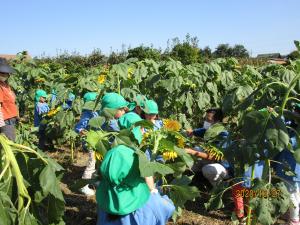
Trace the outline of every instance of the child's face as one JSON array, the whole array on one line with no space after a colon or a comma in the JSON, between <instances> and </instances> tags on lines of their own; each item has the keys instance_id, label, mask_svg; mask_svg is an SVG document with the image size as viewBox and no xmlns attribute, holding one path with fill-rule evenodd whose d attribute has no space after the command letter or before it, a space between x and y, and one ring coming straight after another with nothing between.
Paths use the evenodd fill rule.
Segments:
<instances>
[{"instance_id":1,"label":"child's face","mask_svg":"<svg viewBox=\"0 0 300 225\"><path fill-rule=\"evenodd\" d=\"M141 110L140 106L136 106L135 111L138 115L141 115L142 113L142 108Z\"/></svg>"},{"instance_id":2,"label":"child's face","mask_svg":"<svg viewBox=\"0 0 300 225\"><path fill-rule=\"evenodd\" d=\"M126 113L126 108L121 108L117 110L115 114L115 119L118 119L119 118Z\"/></svg>"},{"instance_id":3,"label":"child's face","mask_svg":"<svg viewBox=\"0 0 300 225\"><path fill-rule=\"evenodd\" d=\"M145 114L145 119L150 121L154 121L155 120L157 115L155 114Z\"/></svg>"},{"instance_id":4,"label":"child's face","mask_svg":"<svg viewBox=\"0 0 300 225\"><path fill-rule=\"evenodd\" d=\"M46 102L46 98L42 97L40 97L40 102L42 103Z\"/></svg>"},{"instance_id":5,"label":"child's face","mask_svg":"<svg viewBox=\"0 0 300 225\"><path fill-rule=\"evenodd\" d=\"M205 121L206 121L213 124L215 122L214 117L215 113L211 112L207 113L206 116Z\"/></svg>"}]
</instances>

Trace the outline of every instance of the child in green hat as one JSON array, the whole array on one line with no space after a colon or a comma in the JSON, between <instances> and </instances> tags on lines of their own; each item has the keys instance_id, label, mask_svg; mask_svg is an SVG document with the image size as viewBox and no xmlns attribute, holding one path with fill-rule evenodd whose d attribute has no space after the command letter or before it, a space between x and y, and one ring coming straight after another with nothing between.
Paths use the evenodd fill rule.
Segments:
<instances>
[{"instance_id":1,"label":"child in green hat","mask_svg":"<svg viewBox=\"0 0 300 225\"><path fill-rule=\"evenodd\" d=\"M38 89L35 93L35 101L34 120L34 127L38 127L39 129L38 134L39 142L38 146L41 150L45 150L46 149L46 145L47 139L45 132L46 128L46 124L42 124L41 122L43 115L47 114L48 113L50 109L46 101L47 101L47 94L44 90L40 89Z\"/></svg>"},{"instance_id":2,"label":"child in green hat","mask_svg":"<svg viewBox=\"0 0 300 225\"><path fill-rule=\"evenodd\" d=\"M138 156L135 154L134 150L124 145L118 145L107 152L101 164L100 171L102 179L97 189L96 197L98 205L98 218L97 225L130 225L134 224L139 225L164 225L172 215L175 209L174 205L167 196L161 196L156 189L150 192L149 188L145 181L145 178L141 177L139 170ZM131 112L126 114L119 119L120 127L125 128L131 127L136 122L142 119L135 113ZM132 132L139 143L142 141L142 132L140 127L135 127Z\"/></svg>"},{"instance_id":3,"label":"child in green hat","mask_svg":"<svg viewBox=\"0 0 300 225\"><path fill-rule=\"evenodd\" d=\"M103 96L101 103L101 110L109 109L114 111L114 119L105 122L101 127L102 130L107 131L119 131L119 127L118 124L117 119L124 114L127 108L128 102L120 95L116 93L108 93ZM84 109L81 118L79 122L75 127L75 131L83 135L84 135L89 128L88 125L90 119L99 116L99 112L86 109ZM93 150L89 150L89 157L88 162L86 168L82 177L84 179L90 179L95 171L95 166L96 162ZM89 92L84 95L84 103L88 104L95 101L97 97L97 92ZM95 191L88 186L90 185L85 185L81 190L81 192L88 196L91 196L95 194ZM83 142L83 149L87 150L86 144L87 143Z\"/></svg>"},{"instance_id":4,"label":"child in green hat","mask_svg":"<svg viewBox=\"0 0 300 225\"><path fill-rule=\"evenodd\" d=\"M159 120L158 117L159 110L158 112L158 107L157 103L153 100L146 100L142 109L144 113L145 119L152 122L154 125L154 130L158 130L158 129L162 128L163 124L162 120Z\"/></svg>"},{"instance_id":5,"label":"child in green hat","mask_svg":"<svg viewBox=\"0 0 300 225\"><path fill-rule=\"evenodd\" d=\"M82 136L84 136L87 131L89 130L89 125L88 127L89 120L95 117L99 116L99 114L97 111L93 111L84 106L82 112L81 117L79 121L75 126L75 131L81 135ZM88 151L89 156L88 159L87 165L85 169L83 174L82 179L91 179L92 175L95 171L95 165L96 161L94 155L94 151L90 150L87 149L86 142L84 141L83 140L82 145L83 150ZM97 97L97 93L95 92L87 92L83 97L85 105L95 101ZM95 195L95 191L88 186L90 185L85 185L80 191L87 196L91 196Z\"/></svg>"}]
</instances>

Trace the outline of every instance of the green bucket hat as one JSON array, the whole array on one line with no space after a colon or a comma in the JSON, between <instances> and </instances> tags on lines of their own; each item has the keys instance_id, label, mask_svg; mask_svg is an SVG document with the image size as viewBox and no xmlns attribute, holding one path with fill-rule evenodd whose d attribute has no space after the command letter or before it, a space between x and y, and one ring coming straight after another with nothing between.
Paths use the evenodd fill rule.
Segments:
<instances>
[{"instance_id":1,"label":"green bucket hat","mask_svg":"<svg viewBox=\"0 0 300 225\"><path fill-rule=\"evenodd\" d=\"M121 129L125 129L129 128L135 123L142 120L142 118L137 114L133 112L129 112L125 114L118 119L118 122Z\"/></svg>"},{"instance_id":2,"label":"green bucket hat","mask_svg":"<svg viewBox=\"0 0 300 225\"><path fill-rule=\"evenodd\" d=\"M144 178L140 177L138 157L132 149L123 145L118 145L107 152L101 165L100 170L102 177L100 184L97 189L96 196L100 208L108 213L116 215L125 215L133 212L144 205L148 200L150 196L150 192Z\"/></svg>"},{"instance_id":3,"label":"green bucket hat","mask_svg":"<svg viewBox=\"0 0 300 225\"><path fill-rule=\"evenodd\" d=\"M46 97L48 97L47 93L43 90L42 89L38 89L35 93L35 102L39 102L40 101L40 97L48 98Z\"/></svg>"},{"instance_id":4,"label":"green bucket hat","mask_svg":"<svg viewBox=\"0 0 300 225\"><path fill-rule=\"evenodd\" d=\"M128 106L128 102L124 99L124 97L116 93L106 93L103 97L101 103L102 110L104 108L116 109L123 108Z\"/></svg>"},{"instance_id":5,"label":"green bucket hat","mask_svg":"<svg viewBox=\"0 0 300 225\"><path fill-rule=\"evenodd\" d=\"M85 94L83 98L85 103L86 102L95 101L97 97L98 93L96 92L88 92L86 93Z\"/></svg>"},{"instance_id":6,"label":"green bucket hat","mask_svg":"<svg viewBox=\"0 0 300 225\"><path fill-rule=\"evenodd\" d=\"M157 103L153 100L147 100L145 103L144 107L142 107L143 111L147 114L158 114L158 107Z\"/></svg>"},{"instance_id":7,"label":"green bucket hat","mask_svg":"<svg viewBox=\"0 0 300 225\"><path fill-rule=\"evenodd\" d=\"M118 122L121 129L126 129L130 128L133 124L137 122L142 121L142 118L137 114L133 112L128 112L119 118ZM141 130L140 131L141 127L139 126L132 129L132 132L135 138L137 139L138 143L141 143L142 139L142 135L143 137Z\"/></svg>"}]
</instances>

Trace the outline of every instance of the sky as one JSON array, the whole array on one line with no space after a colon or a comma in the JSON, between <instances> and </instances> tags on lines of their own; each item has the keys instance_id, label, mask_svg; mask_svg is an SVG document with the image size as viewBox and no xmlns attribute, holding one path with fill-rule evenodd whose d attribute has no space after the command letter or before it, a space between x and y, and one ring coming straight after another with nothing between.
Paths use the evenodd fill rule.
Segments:
<instances>
[{"instance_id":1,"label":"sky","mask_svg":"<svg viewBox=\"0 0 300 225\"><path fill-rule=\"evenodd\" d=\"M0 0L1 12L0 54L15 54L26 49L31 56L54 56L65 50L69 52L78 52L83 55L91 53L95 49L100 49L103 53L108 54L112 51L121 51L123 46L128 49L142 45L165 49L168 41L176 37L183 41L187 33L199 38L199 47L209 46L213 51L220 43L237 44L243 44L249 51L252 56L262 53L269 53L278 52L282 54L287 54L294 50L293 40L300 40L300 17L299 13L300 5L300 0L212 0L208 1L200 0L105 0Z\"/></svg>"}]
</instances>

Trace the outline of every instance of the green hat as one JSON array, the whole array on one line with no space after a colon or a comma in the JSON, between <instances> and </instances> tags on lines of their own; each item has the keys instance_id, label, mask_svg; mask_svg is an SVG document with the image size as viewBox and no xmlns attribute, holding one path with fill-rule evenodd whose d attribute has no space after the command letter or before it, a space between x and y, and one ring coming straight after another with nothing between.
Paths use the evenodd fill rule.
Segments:
<instances>
[{"instance_id":1,"label":"green hat","mask_svg":"<svg viewBox=\"0 0 300 225\"><path fill-rule=\"evenodd\" d=\"M101 104L102 109L105 108L116 109L123 108L128 106L128 102L124 99L124 97L116 93L107 93L103 96Z\"/></svg>"},{"instance_id":2,"label":"green hat","mask_svg":"<svg viewBox=\"0 0 300 225\"><path fill-rule=\"evenodd\" d=\"M40 97L48 98L46 97L48 97L47 93L43 90L42 89L38 89L35 93L35 101L38 102L40 101Z\"/></svg>"},{"instance_id":3,"label":"green hat","mask_svg":"<svg viewBox=\"0 0 300 225\"><path fill-rule=\"evenodd\" d=\"M102 179L97 189L96 197L101 209L108 213L118 215L125 215L130 213L143 206L148 201L150 194L149 188L145 182L145 179L140 176L138 158L132 149L123 145L118 145L107 152L101 165L100 170L102 177Z\"/></svg>"},{"instance_id":4,"label":"green hat","mask_svg":"<svg viewBox=\"0 0 300 225\"><path fill-rule=\"evenodd\" d=\"M97 97L98 93L96 92L88 92L84 95L83 100L84 98L84 102L95 101Z\"/></svg>"},{"instance_id":5,"label":"green hat","mask_svg":"<svg viewBox=\"0 0 300 225\"><path fill-rule=\"evenodd\" d=\"M158 107L157 103L153 100L147 100L145 103L144 107L142 107L143 111L147 114L158 114Z\"/></svg>"},{"instance_id":6,"label":"green hat","mask_svg":"<svg viewBox=\"0 0 300 225\"><path fill-rule=\"evenodd\" d=\"M142 118L137 114L133 112L129 112L120 117L118 121L119 125L121 129L126 129L130 128L133 124L139 121L142 121ZM140 129L141 127L139 126L132 129L132 133L133 133L135 138L137 139L140 144L142 140L142 133Z\"/></svg>"},{"instance_id":7,"label":"green hat","mask_svg":"<svg viewBox=\"0 0 300 225\"><path fill-rule=\"evenodd\" d=\"M118 119L118 122L121 129L125 129L129 128L135 123L142 120L142 118L137 114L133 112L129 112L125 114Z\"/></svg>"}]
</instances>

